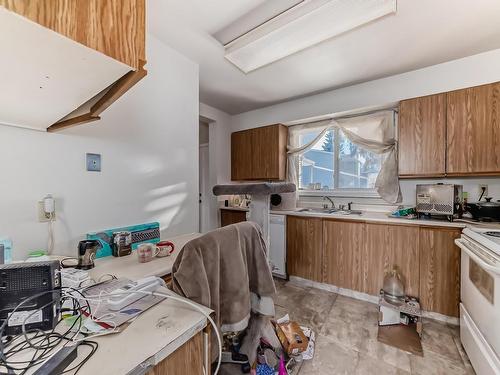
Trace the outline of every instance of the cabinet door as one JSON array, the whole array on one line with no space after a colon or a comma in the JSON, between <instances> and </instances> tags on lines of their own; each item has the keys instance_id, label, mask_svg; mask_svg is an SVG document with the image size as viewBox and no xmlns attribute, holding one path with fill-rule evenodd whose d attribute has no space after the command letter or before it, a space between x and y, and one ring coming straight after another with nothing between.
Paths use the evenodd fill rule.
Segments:
<instances>
[{"instance_id":1,"label":"cabinet door","mask_svg":"<svg viewBox=\"0 0 500 375\"><path fill-rule=\"evenodd\" d=\"M416 226L378 224L366 223L366 243L362 278L363 288L363 292L374 295L378 295L380 290L383 286L384 276L395 267L398 271L404 284L406 294L415 297L419 297L419 247L418 243L419 237L419 228Z\"/></svg>"},{"instance_id":2,"label":"cabinet door","mask_svg":"<svg viewBox=\"0 0 500 375\"><path fill-rule=\"evenodd\" d=\"M459 316L460 291L460 249L455 245L454 240L460 237L461 231L456 229L430 228L420 227L420 299L421 305L424 310L436 312L449 316Z\"/></svg>"},{"instance_id":3,"label":"cabinet door","mask_svg":"<svg viewBox=\"0 0 500 375\"><path fill-rule=\"evenodd\" d=\"M364 223L358 222L343 221L323 220L324 250L324 282L330 284L340 287L358 291L362 291L363 254L364 256L363 246L367 243L364 241L365 231L365 227Z\"/></svg>"},{"instance_id":4,"label":"cabinet door","mask_svg":"<svg viewBox=\"0 0 500 375\"><path fill-rule=\"evenodd\" d=\"M254 152L252 160L252 176L254 179L273 180L285 180L286 158L287 128L282 125L274 125L253 129L252 135L252 148Z\"/></svg>"},{"instance_id":5,"label":"cabinet door","mask_svg":"<svg viewBox=\"0 0 500 375\"><path fill-rule=\"evenodd\" d=\"M244 211L230 210L221 209L221 227L241 222L246 221L246 212Z\"/></svg>"},{"instance_id":6,"label":"cabinet door","mask_svg":"<svg viewBox=\"0 0 500 375\"><path fill-rule=\"evenodd\" d=\"M287 142L287 129L284 125L278 124L232 133L231 138L231 174L232 180L283 180L286 178Z\"/></svg>"},{"instance_id":7,"label":"cabinet door","mask_svg":"<svg viewBox=\"0 0 500 375\"><path fill-rule=\"evenodd\" d=\"M251 178L252 172L252 131L239 132L231 133L231 176L232 180L246 180Z\"/></svg>"},{"instance_id":8,"label":"cabinet door","mask_svg":"<svg viewBox=\"0 0 500 375\"><path fill-rule=\"evenodd\" d=\"M453 175L490 175L500 174L500 83L486 85L454 91L447 94L447 173Z\"/></svg>"},{"instance_id":9,"label":"cabinet door","mask_svg":"<svg viewBox=\"0 0 500 375\"><path fill-rule=\"evenodd\" d=\"M322 219L316 218L307 218L301 217L287 216L287 267L289 275L319 282L323 282L322 271L323 256L322 223Z\"/></svg>"},{"instance_id":10,"label":"cabinet door","mask_svg":"<svg viewBox=\"0 0 500 375\"><path fill-rule=\"evenodd\" d=\"M446 94L439 94L402 101L400 105L398 130L399 138L399 173L401 177L444 176L445 172L446 138Z\"/></svg>"}]
</instances>

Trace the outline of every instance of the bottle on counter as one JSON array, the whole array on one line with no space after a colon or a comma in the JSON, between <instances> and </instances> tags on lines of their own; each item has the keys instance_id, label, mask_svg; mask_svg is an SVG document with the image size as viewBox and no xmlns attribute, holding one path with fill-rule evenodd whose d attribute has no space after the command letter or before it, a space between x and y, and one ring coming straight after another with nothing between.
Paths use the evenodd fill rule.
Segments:
<instances>
[{"instance_id":1,"label":"bottle on counter","mask_svg":"<svg viewBox=\"0 0 500 375\"><path fill-rule=\"evenodd\" d=\"M12 262L12 242L10 238L6 237L0 237L0 264L7 264Z\"/></svg>"}]
</instances>

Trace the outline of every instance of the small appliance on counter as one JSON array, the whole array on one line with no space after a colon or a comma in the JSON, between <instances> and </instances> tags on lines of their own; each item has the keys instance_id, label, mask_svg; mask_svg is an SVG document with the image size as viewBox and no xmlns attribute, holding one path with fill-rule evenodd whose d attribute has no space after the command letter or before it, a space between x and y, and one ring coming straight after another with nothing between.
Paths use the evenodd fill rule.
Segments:
<instances>
[{"instance_id":1,"label":"small appliance on counter","mask_svg":"<svg viewBox=\"0 0 500 375\"><path fill-rule=\"evenodd\" d=\"M90 269L94 267L94 260L96 256L97 251L101 248L99 241L95 240L84 240L79 242L78 247L78 263L76 267L78 269L86 270Z\"/></svg>"},{"instance_id":2,"label":"small appliance on counter","mask_svg":"<svg viewBox=\"0 0 500 375\"><path fill-rule=\"evenodd\" d=\"M113 256L118 257L126 256L132 254L132 249L131 245L132 241L132 237L131 232L127 231L122 231L118 232L114 232L112 238L112 252Z\"/></svg>"},{"instance_id":3,"label":"small appliance on counter","mask_svg":"<svg viewBox=\"0 0 500 375\"><path fill-rule=\"evenodd\" d=\"M463 185L445 184L439 183L437 184L420 184L416 186L416 211L419 215L427 215L431 216L444 217L451 221L456 218L460 218L462 213L463 200L462 196L463 189Z\"/></svg>"}]
</instances>

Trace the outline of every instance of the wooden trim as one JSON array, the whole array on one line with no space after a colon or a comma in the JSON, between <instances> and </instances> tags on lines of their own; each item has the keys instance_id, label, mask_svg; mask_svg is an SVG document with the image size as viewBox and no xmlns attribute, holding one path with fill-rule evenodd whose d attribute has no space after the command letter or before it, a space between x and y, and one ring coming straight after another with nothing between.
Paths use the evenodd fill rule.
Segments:
<instances>
[{"instance_id":1,"label":"wooden trim","mask_svg":"<svg viewBox=\"0 0 500 375\"><path fill-rule=\"evenodd\" d=\"M92 106L90 111L94 116L100 114L123 95L127 91L136 84L147 75L147 70L143 69L146 62L144 60L140 60L139 65L139 69L136 71L131 71L125 75L112 85L108 91L97 103Z\"/></svg>"},{"instance_id":2,"label":"wooden trim","mask_svg":"<svg viewBox=\"0 0 500 375\"><path fill-rule=\"evenodd\" d=\"M95 116L91 113L87 113L79 116L58 122L50 126L47 130L47 132L54 132L72 127L83 124L88 123L95 121L100 120L100 116Z\"/></svg>"},{"instance_id":3,"label":"wooden trim","mask_svg":"<svg viewBox=\"0 0 500 375\"><path fill-rule=\"evenodd\" d=\"M453 177L467 177L486 176L500 176L500 171L485 171L483 172L457 172L447 173L446 176L448 177L452 176Z\"/></svg>"},{"instance_id":4,"label":"wooden trim","mask_svg":"<svg viewBox=\"0 0 500 375\"><path fill-rule=\"evenodd\" d=\"M104 111L129 90L143 78L147 75L147 70L144 69L145 61L141 59L139 69L136 71L131 71L115 82L103 96L90 108L90 112L82 115L57 122L49 127L46 131L53 132L90 122L100 120L100 114Z\"/></svg>"},{"instance_id":5,"label":"wooden trim","mask_svg":"<svg viewBox=\"0 0 500 375\"><path fill-rule=\"evenodd\" d=\"M282 126L286 128L288 128L287 126L281 123L276 123L274 124L268 125L251 128L238 131L233 132L230 134L236 133L240 133L245 132L249 130L260 129L268 128L276 126Z\"/></svg>"},{"instance_id":6,"label":"wooden trim","mask_svg":"<svg viewBox=\"0 0 500 375\"><path fill-rule=\"evenodd\" d=\"M410 179L429 178L445 178L446 176L446 174L438 173L440 174L420 174L410 175L402 174L404 175L399 175L399 179Z\"/></svg>"}]
</instances>

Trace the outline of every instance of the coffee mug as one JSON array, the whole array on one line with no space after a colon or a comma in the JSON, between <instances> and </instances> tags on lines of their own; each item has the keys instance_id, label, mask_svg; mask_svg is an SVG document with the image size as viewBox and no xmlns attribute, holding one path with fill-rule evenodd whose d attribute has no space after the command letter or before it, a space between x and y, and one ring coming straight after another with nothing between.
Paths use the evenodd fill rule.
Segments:
<instances>
[{"instance_id":1,"label":"coffee mug","mask_svg":"<svg viewBox=\"0 0 500 375\"><path fill-rule=\"evenodd\" d=\"M158 255L159 251L154 244L150 243L145 243L140 245L139 245L137 249L137 253L139 262L142 263L150 262L153 258L154 257Z\"/></svg>"},{"instance_id":2,"label":"coffee mug","mask_svg":"<svg viewBox=\"0 0 500 375\"><path fill-rule=\"evenodd\" d=\"M168 241L162 241L158 243L157 244L156 246L159 251L157 255L156 256L160 257L164 257L168 256L172 254L175 248L174 244L172 242Z\"/></svg>"},{"instance_id":3,"label":"coffee mug","mask_svg":"<svg viewBox=\"0 0 500 375\"><path fill-rule=\"evenodd\" d=\"M137 251L138 259L140 263L144 263L149 262L155 257L165 257L170 255L174 250L174 244L169 241L162 241L156 245L152 243L145 243L138 246Z\"/></svg>"}]
</instances>

